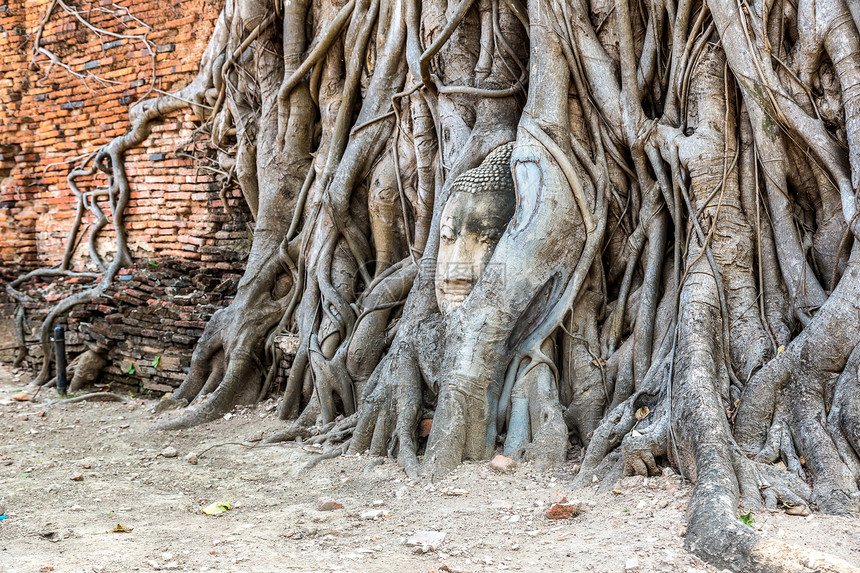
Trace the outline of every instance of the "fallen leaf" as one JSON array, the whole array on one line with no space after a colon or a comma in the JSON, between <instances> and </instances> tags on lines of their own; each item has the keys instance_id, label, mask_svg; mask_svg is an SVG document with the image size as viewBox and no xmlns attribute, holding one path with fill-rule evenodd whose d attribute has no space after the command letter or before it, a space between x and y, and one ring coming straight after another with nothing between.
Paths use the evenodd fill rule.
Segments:
<instances>
[{"instance_id":1,"label":"fallen leaf","mask_svg":"<svg viewBox=\"0 0 860 573\"><path fill-rule=\"evenodd\" d=\"M102 532L96 534L119 533L131 533L134 528L126 527L120 524L116 524L118 525L113 529L108 531Z\"/></svg>"},{"instance_id":2,"label":"fallen leaf","mask_svg":"<svg viewBox=\"0 0 860 573\"><path fill-rule=\"evenodd\" d=\"M635 413L635 415L636 419L640 421L644 419L648 415L650 411L648 407L646 406L641 406Z\"/></svg>"},{"instance_id":3,"label":"fallen leaf","mask_svg":"<svg viewBox=\"0 0 860 573\"><path fill-rule=\"evenodd\" d=\"M220 502L215 502L203 508L202 511L205 514L210 515L214 515L226 512L230 509L231 505L229 501L218 501Z\"/></svg>"}]
</instances>

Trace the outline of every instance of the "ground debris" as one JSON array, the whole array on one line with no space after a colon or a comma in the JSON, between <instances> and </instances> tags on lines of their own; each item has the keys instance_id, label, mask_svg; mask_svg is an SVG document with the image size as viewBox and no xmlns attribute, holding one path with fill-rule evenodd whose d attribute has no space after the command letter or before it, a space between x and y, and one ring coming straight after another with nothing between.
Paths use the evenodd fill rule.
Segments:
<instances>
[{"instance_id":1,"label":"ground debris","mask_svg":"<svg viewBox=\"0 0 860 573\"><path fill-rule=\"evenodd\" d=\"M131 533L134 529L129 527L124 526L121 524L117 524L116 527L109 531L109 533Z\"/></svg>"},{"instance_id":2,"label":"ground debris","mask_svg":"<svg viewBox=\"0 0 860 573\"><path fill-rule=\"evenodd\" d=\"M317 509L320 511L330 511L343 508L343 504L336 500L332 498L319 498Z\"/></svg>"},{"instance_id":3,"label":"ground debris","mask_svg":"<svg viewBox=\"0 0 860 573\"><path fill-rule=\"evenodd\" d=\"M432 419L422 419L419 425L419 437L425 437L429 436L432 426Z\"/></svg>"},{"instance_id":4,"label":"ground debris","mask_svg":"<svg viewBox=\"0 0 860 573\"><path fill-rule=\"evenodd\" d=\"M503 473L508 473L512 471L516 468L516 463L513 459L500 454L497 454L493 459L490 464L491 469Z\"/></svg>"},{"instance_id":5,"label":"ground debris","mask_svg":"<svg viewBox=\"0 0 860 573\"><path fill-rule=\"evenodd\" d=\"M809 509L806 505L795 505L795 506L788 508L785 513L789 515L796 516L809 516L811 513Z\"/></svg>"},{"instance_id":6,"label":"ground debris","mask_svg":"<svg viewBox=\"0 0 860 573\"><path fill-rule=\"evenodd\" d=\"M442 531L417 531L407 539L406 544L408 546L416 548L416 552L424 553L437 550L444 540L447 534Z\"/></svg>"},{"instance_id":7,"label":"ground debris","mask_svg":"<svg viewBox=\"0 0 860 573\"><path fill-rule=\"evenodd\" d=\"M554 503L546 510L546 517L552 520L567 519L575 517L579 514L580 510L579 504L567 503Z\"/></svg>"}]
</instances>

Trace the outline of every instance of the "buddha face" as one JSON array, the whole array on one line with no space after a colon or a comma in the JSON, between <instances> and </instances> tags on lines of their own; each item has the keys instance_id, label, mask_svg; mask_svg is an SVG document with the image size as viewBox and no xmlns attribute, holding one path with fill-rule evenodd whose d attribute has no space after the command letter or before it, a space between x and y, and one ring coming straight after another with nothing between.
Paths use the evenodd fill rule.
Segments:
<instances>
[{"instance_id":1,"label":"buddha face","mask_svg":"<svg viewBox=\"0 0 860 573\"><path fill-rule=\"evenodd\" d=\"M504 193L456 191L447 201L442 214L440 228L440 239L435 282L436 299L441 312L445 314L458 308L471 292L488 263L497 244L513 214L515 205L514 197Z\"/></svg>"}]
</instances>

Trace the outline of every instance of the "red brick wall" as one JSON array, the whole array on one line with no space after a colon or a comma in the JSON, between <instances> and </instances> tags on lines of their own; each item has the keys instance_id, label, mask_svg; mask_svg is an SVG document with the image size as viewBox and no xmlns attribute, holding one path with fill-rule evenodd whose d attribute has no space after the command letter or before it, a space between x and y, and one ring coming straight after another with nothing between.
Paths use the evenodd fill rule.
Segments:
<instances>
[{"instance_id":1,"label":"red brick wall","mask_svg":"<svg viewBox=\"0 0 860 573\"><path fill-rule=\"evenodd\" d=\"M46 266L60 262L74 214L74 197L66 181L71 159L91 152L128 129L127 107L147 92L152 76L151 59L142 41L99 36L58 7L44 29L42 46L61 57L77 75L93 74L114 83L105 85L90 75L85 82L58 66L51 68L46 56L37 56L38 69L29 66L33 35L51 0L0 0L0 265ZM127 153L127 167L133 194L126 215L129 243L133 256L140 260L175 257L225 268L234 266L248 247L247 210L236 217L226 213L219 198L217 181L207 171L198 171L193 160L175 155L174 149L187 139L195 125L191 114L176 114L155 129L143 146ZM131 10L131 16L114 8L111 0L70 0L90 22L113 32L128 35L145 34L157 52L156 89L173 92L193 79L222 2L201 0L116 0L116 5ZM85 239L76 252L75 267L89 265ZM99 250L112 250L112 229L108 226L102 233ZM243 208L238 192L232 191L230 202ZM130 16L151 27L149 31Z\"/></svg>"},{"instance_id":2,"label":"red brick wall","mask_svg":"<svg viewBox=\"0 0 860 573\"><path fill-rule=\"evenodd\" d=\"M193 160L176 154L175 149L188 139L196 125L191 113L180 113L157 125L145 144L127 153L127 168L132 194L125 216L134 267L123 271L103 297L79 306L56 322L67 326L70 358L96 343L111 349L101 383L127 385L161 392L177 385L188 369L192 349L212 313L229 304L242 271L250 241L248 209L236 188L227 193L234 213L227 213L219 197L219 183ZM5 296L5 284L28 268L52 266L61 261L76 205L66 179L75 158L86 155L128 130L128 107L147 92L152 78L151 58L141 41L99 36L59 8L44 29L42 45L68 63L74 75L38 56L38 67L30 67L33 35L51 0L0 0L0 349L14 343L11 317L16 305ZM147 37L157 52L156 89L173 92L193 80L223 0L115 0L116 4L150 27ZM77 279L33 280L21 286L33 299L24 306L33 331L28 340L37 339L41 320L58 300L87 286ZM126 36L146 33L147 29L123 12L117 12L111 0L64 0L80 9L92 24ZM91 268L84 234L73 261L75 269ZM111 252L114 234L110 225L101 234L100 251ZM0 359L11 359L13 352L0 350ZM38 366L39 348L30 348L37 360L28 363ZM117 83L103 84L89 74ZM74 74L88 76L86 83Z\"/></svg>"}]
</instances>

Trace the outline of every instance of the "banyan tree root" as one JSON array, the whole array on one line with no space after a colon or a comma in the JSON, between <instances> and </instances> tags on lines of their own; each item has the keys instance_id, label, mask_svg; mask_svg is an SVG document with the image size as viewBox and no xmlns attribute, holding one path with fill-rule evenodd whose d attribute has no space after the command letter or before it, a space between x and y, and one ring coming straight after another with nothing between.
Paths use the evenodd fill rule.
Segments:
<instances>
[{"instance_id":1,"label":"banyan tree root","mask_svg":"<svg viewBox=\"0 0 860 573\"><path fill-rule=\"evenodd\" d=\"M107 349L98 348L92 348L77 356L67 365L66 376L69 381L68 390L69 393L76 393L83 388L95 382L100 375L103 368L108 362ZM55 377L41 387L56 387L57 379Z\"/></svg>"},{"instance_id":2,"label":"banyan tree root","mask_svg":"<svg viewBox=\"0 0 860 573\"><path fill-rule=\"evenodd\" d=\"M133 403L132 399L115 393L107 392L95 392L69 398L65 398L48 402L42 405L43 409L62 404L72 404L84 402L112 402Z\"/></svg>"},{"instance_id":3,"label":"banyan tree root","mask_svg":"<svg viewBox=\"0 0 860 573\"><path fill-rule=\"evenodd\" d=\"M226 172L234 173L255 218L252 251L234 302L213 316L197 346L185 381L164 407L186 407L157 426L177 429L211 420L238 403L253 402L271 392L280 356L273 339L287 330L300 338L278 413L287 425L271 441L302 440L329 457L346 452L395 456L408 475L438 478L466 459L485 459L498 450L548 467L564 459L570 443L586 448L577 482L611 487L623 475L653 475L669 464L695 483L686 545L708 562L737 571L853 570L852 566L768 540L736 520L740 508L804 506L833 513L857 513L860 476L860 296L857 189L860 185L860 11L847 0L720 2L714 0L596 1L569 0L301 0L292 2L232 0L226 4L194 85L177 97L135 107L149 123L176 104L194 109ZM118 142L95 161L125 187L121 155L145 130ZM433 420L426 440L417 430Z\"/></svg>"},{"instance_id":4,"label":"banyan tree root","mask_svg":"<svg viewBox=\"0 0 860 573\"><path fill-rule=\"evenodd\" d=\"M72 370L70 377L69 392L75 393L96 381L102 370L108 361L107 352L96 349L89 349L74 359L69 365Z\"/></svg>"}]
</instances>

